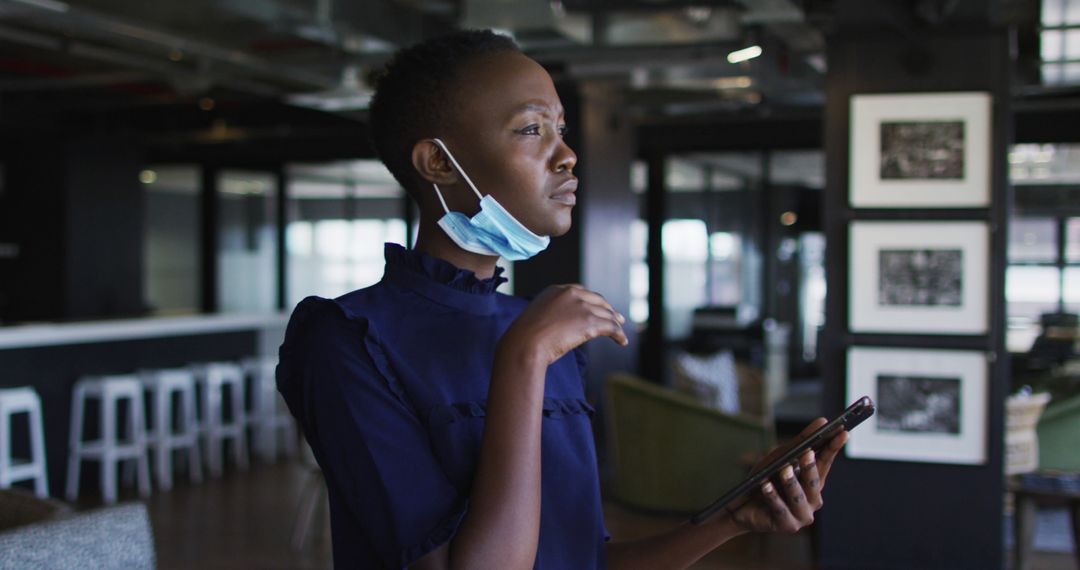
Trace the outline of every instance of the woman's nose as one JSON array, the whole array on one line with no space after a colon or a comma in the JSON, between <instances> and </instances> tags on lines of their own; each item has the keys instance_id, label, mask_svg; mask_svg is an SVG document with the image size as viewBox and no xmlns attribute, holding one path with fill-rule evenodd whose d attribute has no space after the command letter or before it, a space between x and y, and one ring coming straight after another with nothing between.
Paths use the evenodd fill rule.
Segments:
<instances>
[{"instance_id":1,"label":"woman's nose","mask_svg":"<svg viewBox=\"0 0 1080 570\"><path fill-rule=\"evenodd\" d=\"M571 172L577 161L577 154L566 144L565 140L559 138L553 159L554 171L559 172L564 171Z\"/></svg>"}]
</instances>

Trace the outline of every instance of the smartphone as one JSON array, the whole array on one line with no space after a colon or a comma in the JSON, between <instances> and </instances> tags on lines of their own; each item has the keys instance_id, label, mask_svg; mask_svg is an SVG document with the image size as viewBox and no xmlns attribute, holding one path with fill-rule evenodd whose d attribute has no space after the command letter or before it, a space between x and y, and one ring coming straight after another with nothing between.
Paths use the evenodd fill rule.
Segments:
<instances>
[{"instance_id":1,"label":"smartphone","mask_svg":"<svg viewBox=\"0 0 1080 570\"><path fill-rule=\"evenodd\" d=\"M816 453L826 446L831 439L842 431L850 431L872 415L875 411L874 402L868 396L863 396L850 405L841 415L824 425L775 460L750 475L735 487L692 517L689 521L697 526L724 508L737 508L744 503L752 492L758 489L766 481L776 477L783 468L790 464L799 471L799 457L809 449L813 449Z\"/></svg>"}]
</instances>

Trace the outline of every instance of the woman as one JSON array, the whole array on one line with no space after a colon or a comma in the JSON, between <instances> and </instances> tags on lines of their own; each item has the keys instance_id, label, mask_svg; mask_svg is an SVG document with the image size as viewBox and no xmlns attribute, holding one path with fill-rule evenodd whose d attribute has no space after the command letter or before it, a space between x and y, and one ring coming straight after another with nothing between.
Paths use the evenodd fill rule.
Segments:
<instances>
[{"instance_id":1,"label":"woman","mask_svg":"<svg viewBox=\"0 0 1080 570\"><path fill-rule=\"evenodd\" d=\"M305 432L326 477L330 498L335 566L346 568L683 568L734 536L750 531L795 531L813 521L825 475L847 434L839 435L819 457L805 456L797 478L789 469L778 489L767 483L759 499L699 526L687 525L647 541L609 542L603 521L593 439L576 348L602 335L625 346L624 318L599 295L578 285L551 286L531 302L494 292L503 280L496 259L526 260L569 229L578 181L573 174L577 155L565 144L563 109L548 73L506 38L484 31L454 33L401 51L387 67L371 106L373 140L381 159L419 205L420 227L414 251L387 243L385 276L379 283L332 300L310 297L296 307L282 348L277 383Z\"/></svg>"}]
</instances>

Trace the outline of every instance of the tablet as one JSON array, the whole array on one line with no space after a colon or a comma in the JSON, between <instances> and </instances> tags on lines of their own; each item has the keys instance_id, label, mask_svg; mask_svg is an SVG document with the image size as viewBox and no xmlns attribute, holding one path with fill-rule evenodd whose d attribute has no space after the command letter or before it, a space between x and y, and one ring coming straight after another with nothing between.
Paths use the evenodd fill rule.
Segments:
<instances>
[{"instance_id":1,"label":"tablet","mask_svg":"<svg viewBox=\"0 0 1080 570\"><path fill-rule=\"evenodd\" d=\"M745 502L751 492L758 489L764 482L777 476L784 467L790 464L799 470L798 458L808 449L813 449L816 453L826 446L831 439L842 431L850 431L872 415L875 410L874 403L868 396L863 396L850 405L841 415L816 430L806 438L776 459L750 475L735 487L689 519L694 524L700 524L721 510L737 508Z\"/></svg>"}]
</instances>

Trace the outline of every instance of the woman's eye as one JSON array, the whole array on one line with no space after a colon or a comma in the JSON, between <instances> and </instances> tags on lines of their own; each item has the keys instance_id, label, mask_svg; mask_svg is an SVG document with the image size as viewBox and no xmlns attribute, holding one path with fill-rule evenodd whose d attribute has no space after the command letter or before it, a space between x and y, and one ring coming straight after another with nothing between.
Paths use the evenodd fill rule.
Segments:
<instances>
[{"instance_id":1,"label":"woman's eye","mask_svg":"<svg viewBox=\"0 0 1080 570\"><path fill-rule=\"evenodd\" d=\"M564 137L567 135L568 129L566 125L560 125L558 128L558 132L560 137Z\"/></svg>"},{"instance_id":2,"label":"woman's eye","mask_svg":"<svg viewBox=\"0 0 1080 570\"><path fill-rule=\"evenodd\" d=\"M517 131L521 134L528 135L540 135L540 129L539 125L530 125Z\"/></svg>"}]
</instances>

